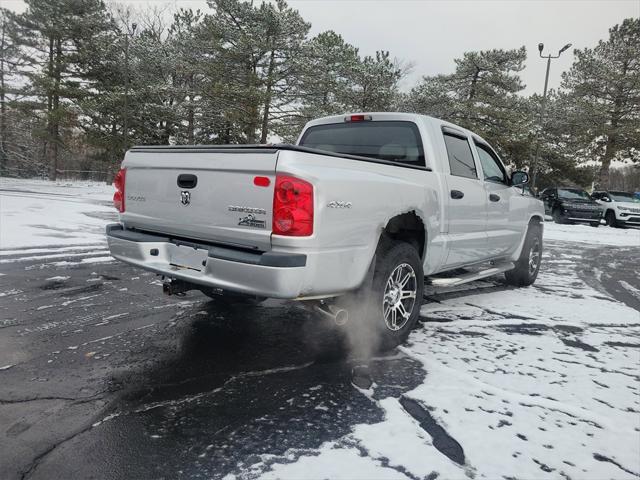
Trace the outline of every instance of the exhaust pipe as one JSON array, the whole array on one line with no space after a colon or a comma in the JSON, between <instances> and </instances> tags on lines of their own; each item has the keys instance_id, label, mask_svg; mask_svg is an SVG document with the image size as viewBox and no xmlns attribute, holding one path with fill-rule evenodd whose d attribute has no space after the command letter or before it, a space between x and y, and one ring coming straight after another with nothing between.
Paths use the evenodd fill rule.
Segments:
<instances>
[{"instance_id":1,"label":"exhaust pipe","mask_svg":"<svg viewBox=\"0 0 640 480\"><path fill-rule=\"evenodd\" d=\"M348 320L348 311L344 309L333 306L327 306L322 304L320 305L316 305L314 309L315 311L332 320L336 325L341 326L345 325Z\"/></svg>"}]
</instances>

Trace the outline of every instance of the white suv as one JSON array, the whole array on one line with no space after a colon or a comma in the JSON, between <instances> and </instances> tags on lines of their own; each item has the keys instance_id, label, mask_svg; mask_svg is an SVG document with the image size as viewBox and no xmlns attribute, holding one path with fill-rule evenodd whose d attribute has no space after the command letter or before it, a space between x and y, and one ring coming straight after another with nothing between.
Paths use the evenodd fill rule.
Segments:
<instances>
[{"instance_id":1,"label":"white suv","mask_svg":"<svg viewBox=\"0 0 640 480\"><path fill-rule=\"evenodd\" d=\"M614 227L635 226L640 228L640 200L633 193L617 191L597 191L592 193L592 198L604 207L604 217L607 225Z\"/></svg>"}]
</instances>

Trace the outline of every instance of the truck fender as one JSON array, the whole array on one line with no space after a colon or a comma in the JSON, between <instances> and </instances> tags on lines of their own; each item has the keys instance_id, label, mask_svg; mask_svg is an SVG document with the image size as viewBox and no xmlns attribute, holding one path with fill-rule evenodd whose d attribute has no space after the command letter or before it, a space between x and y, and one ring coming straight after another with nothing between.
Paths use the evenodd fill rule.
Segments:
<instances>
[{"instance_id":1,"label":"truck fender","mask_svg":"<svg viewBox=\"0 0 640 480\"><path fill-rule=\"evenodd\" d=\"M525 229L518 246L511 258L512 261L517 261L520 256L529 230L532 224L539 224L541 228L543 228L544 220L538 213L534 213L529 216L528 224L527 222L527 228Z\"/></svg>"}]
</instances>

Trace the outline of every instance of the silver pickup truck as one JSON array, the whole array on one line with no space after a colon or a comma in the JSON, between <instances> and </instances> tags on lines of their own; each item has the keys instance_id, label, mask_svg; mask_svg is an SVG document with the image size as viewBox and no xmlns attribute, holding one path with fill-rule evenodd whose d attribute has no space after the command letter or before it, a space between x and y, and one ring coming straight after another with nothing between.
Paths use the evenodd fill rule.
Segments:
<instances>
[{"instance_id":1,"label":"silver pickup truck","mask_svg":"<svg viewBox=\"0 0 640 480\"><path fill-rule=\"evenodd\" d=\"M522 171L510 175L492 147L477 134L447 122L423 115L373 112L327 117L308 122L295 145L191 146L143 146L130 149L115 180L114 204L120 213L120 223L107 226L108 245L114 258L164 276L166 293L181 293L195 288L220 301L251 301L268 297L297 300L341 324L354 321L365 322L378 332L382 346L391 347L403 341L417 320L425 286L432 288L450 287L504 272L508 284L529 285L535 281L541 262L544 209L541 202L523 191L529 177Z\"/></svg>"}]
</instances>

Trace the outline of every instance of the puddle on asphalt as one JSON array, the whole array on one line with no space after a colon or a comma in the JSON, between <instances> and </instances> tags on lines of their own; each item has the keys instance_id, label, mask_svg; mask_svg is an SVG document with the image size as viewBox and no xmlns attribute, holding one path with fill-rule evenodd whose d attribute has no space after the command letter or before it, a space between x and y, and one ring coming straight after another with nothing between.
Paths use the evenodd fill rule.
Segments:
<instances>
[{"instance_id":1,"label":"puddle on asphalt","mask_svg":"<svg viewBox=\"0 0 640 480\"><path fill-rule=\"evenodd\" d=\"M202 302L183 314L179 321L185 323L181 329L173 330L182 336L176 351L156 360L151 368L116 380L118 384L129 385L128 391L113 411L104 413L112 416L85 434L92 441L79 441L75 448L83 449L85 444L92 445L90 469L100 472L105 463L119 462L127 466L127 476L164 476L171 478L181 475L214 478L242 470L262 459L261 455L284 455L288 449L317 449L323 442L338 439L350 433L355 424L381 422L385 413L355 386L366 390L375 382L373 399L401 396L424 382L425 372L421 364L397 352L365 361L351 358L335 328L294 305L268 302L258 307L237 306L221 307L211 302Z\"/></svg>"},{"instance_id":2,"label":"puddle on asphalt","mask_svg":"<svg viewBox=\"0 0 640 480\"><path fill-rule=\"evenodd\" d=\"M447 432L433 417L427 409L422 406L415 400L404 396L400 398L400 403L407 413L409 413L432 438L434 447L454 462L462 466L465 462L465 456L462 446L452 437Z\"/></svg>"}]
</instances>

